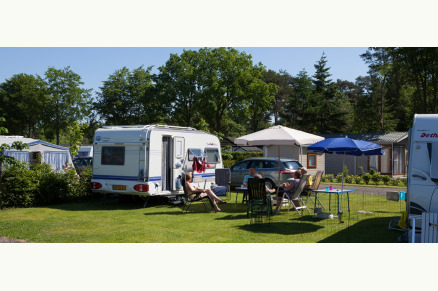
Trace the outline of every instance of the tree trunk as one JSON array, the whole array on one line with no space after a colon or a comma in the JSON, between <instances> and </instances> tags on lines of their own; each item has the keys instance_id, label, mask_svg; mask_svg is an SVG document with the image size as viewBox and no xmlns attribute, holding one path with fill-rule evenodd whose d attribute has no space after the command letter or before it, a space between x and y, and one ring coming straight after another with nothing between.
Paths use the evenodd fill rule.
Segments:
<instances>
[{"instance_id":1,"label":"tree trunk","mask_svg":"<svg viewBox=\"0 0 438 291\"><path fill-rule=\"evenodd\" d=\"M381 88L380 106L380 129L383 133L384 131L384 86L386 78L386 76L385 76L382 81Z\"/></svg>"}]
</instances>

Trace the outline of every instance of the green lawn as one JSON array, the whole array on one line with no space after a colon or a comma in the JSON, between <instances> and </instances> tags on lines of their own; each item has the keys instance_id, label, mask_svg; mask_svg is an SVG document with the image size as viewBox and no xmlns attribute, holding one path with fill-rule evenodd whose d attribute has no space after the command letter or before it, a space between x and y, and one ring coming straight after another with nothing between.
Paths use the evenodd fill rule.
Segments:
<instances>
[{"instance_id":1,"label":"green lawn","mask_svg":"<svg viewBox=\"0 0 438 291\"><path fill-rule=\"evenodd\" d=\"M251 223L246 216L246 206L240 203L234 205L235 197L226 205L221 205L224 213L206 213L201 203L193 204L189 213L183 213L179 207L167 205L164 199L151 200L147 208L142 208L142 203L129 202L110 199L106 204L101 200L65 204L46 207L33 208L5 209L0 211L0 236L32 242L80 243L91 242L99 243L112 242L137 242L160 243L164 242L175 243L179 242L190 243L226 243L230 242L247 243L335 242L395 242L401 232L387 230L389 219L400 215L400 211L405 209L404 201L400 203L386 200L384 196L356 194L352 194L350 200L351 211L348 215L346 199L344 199L344 223L339 224L337 219L317 219L305 212L303 216L299 216L295 211L284 210L278 215L273 216L270 223ZM336 201L332 198L332 213L336 215ZM328 208L328 196L321 195L322 201ZM374 213L358 213L357 210L366 210ZM313 207L309 200L310 210L313 214Z\"/></svg>"}]
</instances>

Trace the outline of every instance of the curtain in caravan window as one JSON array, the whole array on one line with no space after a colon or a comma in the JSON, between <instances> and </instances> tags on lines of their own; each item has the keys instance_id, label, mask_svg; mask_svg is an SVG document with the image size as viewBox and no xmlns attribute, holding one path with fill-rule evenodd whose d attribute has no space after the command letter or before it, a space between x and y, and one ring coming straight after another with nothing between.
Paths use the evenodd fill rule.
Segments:
<instances>
[{"instance_id":1,"label":"curtain in caravan window","mask_svg":"<svg viewBox=\"0 0 438 291\"><path fill-rule=\"evenodd\" d=\"M62 168L68 160L68 152L60 151L47 151L45 152L44 153L44 162L50 164L54 168L58 170L62 170Z\"/></svg>"},{"instance_id":2,"label":"curtain in caravan window","mask_svg":"<svg viewBox=\"0 0 438 291\"><path fill-rule=\"evenodd\" d=\"M5 151L5 155L8 156L12 157L18 160L18 161L25 162L29 162L29 152L27 151Z\"/></svg>"}]
</instances>

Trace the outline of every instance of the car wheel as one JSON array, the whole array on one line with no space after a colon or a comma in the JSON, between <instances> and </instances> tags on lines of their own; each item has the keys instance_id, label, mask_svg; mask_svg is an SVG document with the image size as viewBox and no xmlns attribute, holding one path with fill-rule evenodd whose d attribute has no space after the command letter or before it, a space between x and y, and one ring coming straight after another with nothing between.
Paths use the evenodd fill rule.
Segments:
<instances>
[{"instance_id":1,"label":"car wheel","mask_svg":"<svg viewBox=\"0 0 438 291\"><path fill-rule=\"evenodd\" d=\"M275 186L272 180L268 179L266 179L265 182L266 187L269 189L274 189L275 187Z\"/></svg>"}]
</instances>

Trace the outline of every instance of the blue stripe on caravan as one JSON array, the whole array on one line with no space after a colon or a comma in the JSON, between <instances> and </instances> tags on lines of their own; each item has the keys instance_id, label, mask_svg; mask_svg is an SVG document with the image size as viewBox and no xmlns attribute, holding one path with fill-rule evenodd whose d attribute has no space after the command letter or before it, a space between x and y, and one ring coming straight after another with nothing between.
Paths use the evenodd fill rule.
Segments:
<instances>
[{"instance_id":1,"label":"blue stripe on caravan","mask_svg":"<svg viewBox=\"0 0 438 291\"><path fill-rule=\"evenodd\" d=\"M215 177L215 173L208 173L196 174L195 172L194 176L200 176L204 178L209 177Z\"/></svg>"},{"instance_id":2,"label":"blue stripe on caravan","mask_svg":"<svg viewBox=\"0 0 438 291\"><path fill-rule=\"evenodd\" d=\"M149 177L149 181L161 181L162 180L161 176L157 176L153 177Z\"/></svg>"},{"instance_id":3,"label":"blue stripe on caravan","mask_svg":"<svg viewBox=\"0 0 438 291\"><path fill-rule=\"evenodd\" d=\"M93 175L93 179L97 179L114 180L125 180L138 181L138 177L136 176L124 176L106 175Z\"/></svg>"}]
</instances>

